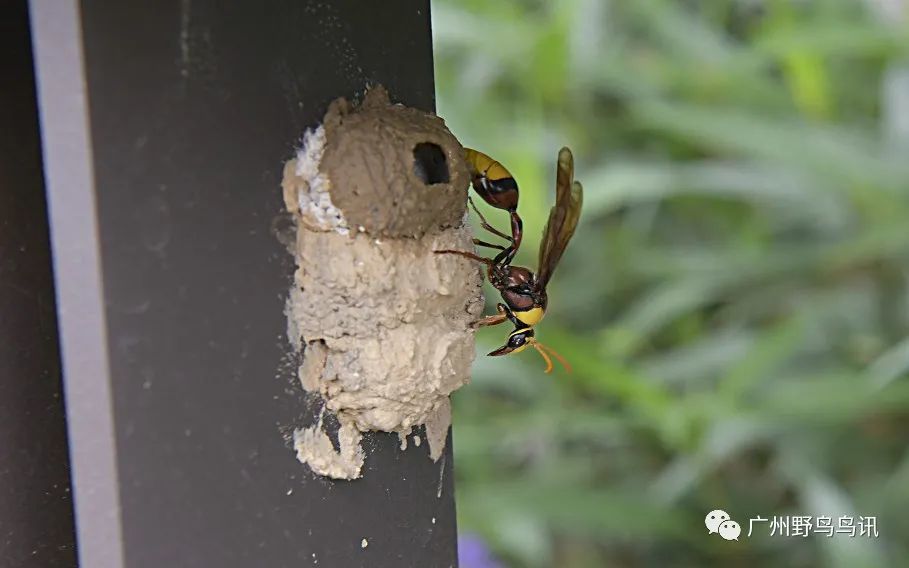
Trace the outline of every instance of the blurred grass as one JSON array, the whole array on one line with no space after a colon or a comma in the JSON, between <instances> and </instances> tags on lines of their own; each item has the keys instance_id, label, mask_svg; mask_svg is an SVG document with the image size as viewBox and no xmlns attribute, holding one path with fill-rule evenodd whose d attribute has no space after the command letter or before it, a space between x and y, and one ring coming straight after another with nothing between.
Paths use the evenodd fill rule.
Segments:
<instances>
[{"instance_id":1,"label":"blurred grass","mask_svg":"<svg viewBox=\"0 0 909 568\"><path fill-rule=\"evenodd\" d=\"M582 224L550 288L550 311L538 335L572 360L575 374L546 376L533 352L505 358L477 357L473 385L454 396L460 531L480 533L509 566L909 566L909 381L909 24L901 1L671 0L435 0L432 5L439 112L465 145L483 150L506 164L521 184L521 212L527 232L518 263L534 267L539 236L552 200L555 156L560 145L571 145L586 195ZM748 518L787 515L876 515L880 538L769 538L767 529L733 543L705 534L704 514L722 507L747 530ZM487 329L480 333L480 354L500 345L507 329ZM507 224L493 211L493 224Z\"/></svg>"}]
</instances>

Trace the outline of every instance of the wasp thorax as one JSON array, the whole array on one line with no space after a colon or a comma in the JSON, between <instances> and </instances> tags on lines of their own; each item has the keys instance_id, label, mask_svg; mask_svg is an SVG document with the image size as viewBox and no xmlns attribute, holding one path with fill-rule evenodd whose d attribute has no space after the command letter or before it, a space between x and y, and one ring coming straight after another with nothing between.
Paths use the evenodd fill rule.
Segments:
<instances>
[{"instance_id":1,"label":"wasp thorax","mask_svg":"<svg viewBox=\"0 0 909 568\"><path fill-rule=\"evenodd\" d=\"M504 300L512 310L521 311L525 311L534 307L534 298L531 292L518 289L504 289L501 293Z\"/></svg>"},{"instance_id":2,"label":"wasp thorax","mask_svg":"<svg viewBox=\"0 0 909 568\"><path fill-rule=\"evenodd\" d=\"M509 286L516 286L525 285L530 286L534 281L534 275L529 269L522 267L514 266L510 266L508 272Z\"/></svg>"}]
</instances>

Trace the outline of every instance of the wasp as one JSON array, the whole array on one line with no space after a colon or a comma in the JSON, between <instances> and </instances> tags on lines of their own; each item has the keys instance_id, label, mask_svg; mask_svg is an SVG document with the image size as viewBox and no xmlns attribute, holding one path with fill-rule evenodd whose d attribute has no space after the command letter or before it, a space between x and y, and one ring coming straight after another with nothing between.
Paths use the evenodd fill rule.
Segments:
<instances>
[{"instance_id":1,"label":"wasp","mask_svg":"<svg viewBox=\"0 0 909 568\"><path fill-rule=\"evenodd\" d=\"M505 167L487 155L473 149L466 149L466 159L472 178L472 188L492 207L509 212L511 223L511 235L507 235L491 226L469 197L468 202L477 214L484 229L507 241L507 246L474 239L474 245L500 250L493 258L486 258L471 252L455 250L438 250L437 254L456 254L484 264L487 268L487 280L500 292L503 301L497 304L497 314L486 316L476 322L477 327L498 325L507 321L515 325L505 344L487 355L498 356L520 352L530 346L540 353L547 365L545 372L550 373L553 368L551 354L570 372L570 366L559 353L536 340L534 328L544 317L548 302L546 288L578 224L583 200L583 191L580 182L574 180L573 155L567 147L563 147L558 154L556 184L556 203L552 208L545 228L539 251L537 273L511 263L522 241L523 224L517 212L519 193L517 183Z\"/></svg>"}]
</instances>

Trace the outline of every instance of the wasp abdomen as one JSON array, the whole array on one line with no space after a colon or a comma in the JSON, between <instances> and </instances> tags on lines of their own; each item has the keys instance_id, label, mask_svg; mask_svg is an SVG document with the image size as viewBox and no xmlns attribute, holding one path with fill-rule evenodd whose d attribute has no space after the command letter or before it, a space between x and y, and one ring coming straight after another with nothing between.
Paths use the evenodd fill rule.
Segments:
<instances>
[{"instance_id":1,"label":"wasp abdomen","mask_svg":"<svg viewBox=\"0 0 909 568\"><path fill-rule=\"evenodd\" d=\"M470 170L475 191L490 205L499 209L513 211L517 209L519 197L518 185L509 171L497 161L482 152L470 149L465 149L466 160Z\"/></svg>"}]
</instances>

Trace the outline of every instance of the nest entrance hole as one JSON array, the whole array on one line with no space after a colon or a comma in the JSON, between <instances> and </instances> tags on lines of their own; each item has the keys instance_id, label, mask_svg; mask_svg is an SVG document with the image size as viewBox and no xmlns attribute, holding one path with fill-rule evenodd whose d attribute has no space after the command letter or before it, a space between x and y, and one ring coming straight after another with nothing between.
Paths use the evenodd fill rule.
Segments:
<instances>
[{"instance_id":1,"label":"nest entrance hole","mask_svg":"<svg viewBox=\"0 0 909 568\"><path fill-rule=\"evenodd\" d=\"M433 143L425 142L416 144L413 150L414 162L414 173L422 182L428 185L443 183L448 183L450 180L449 168L445 154L440 146Z\"/></svg>"}]
</instances>

